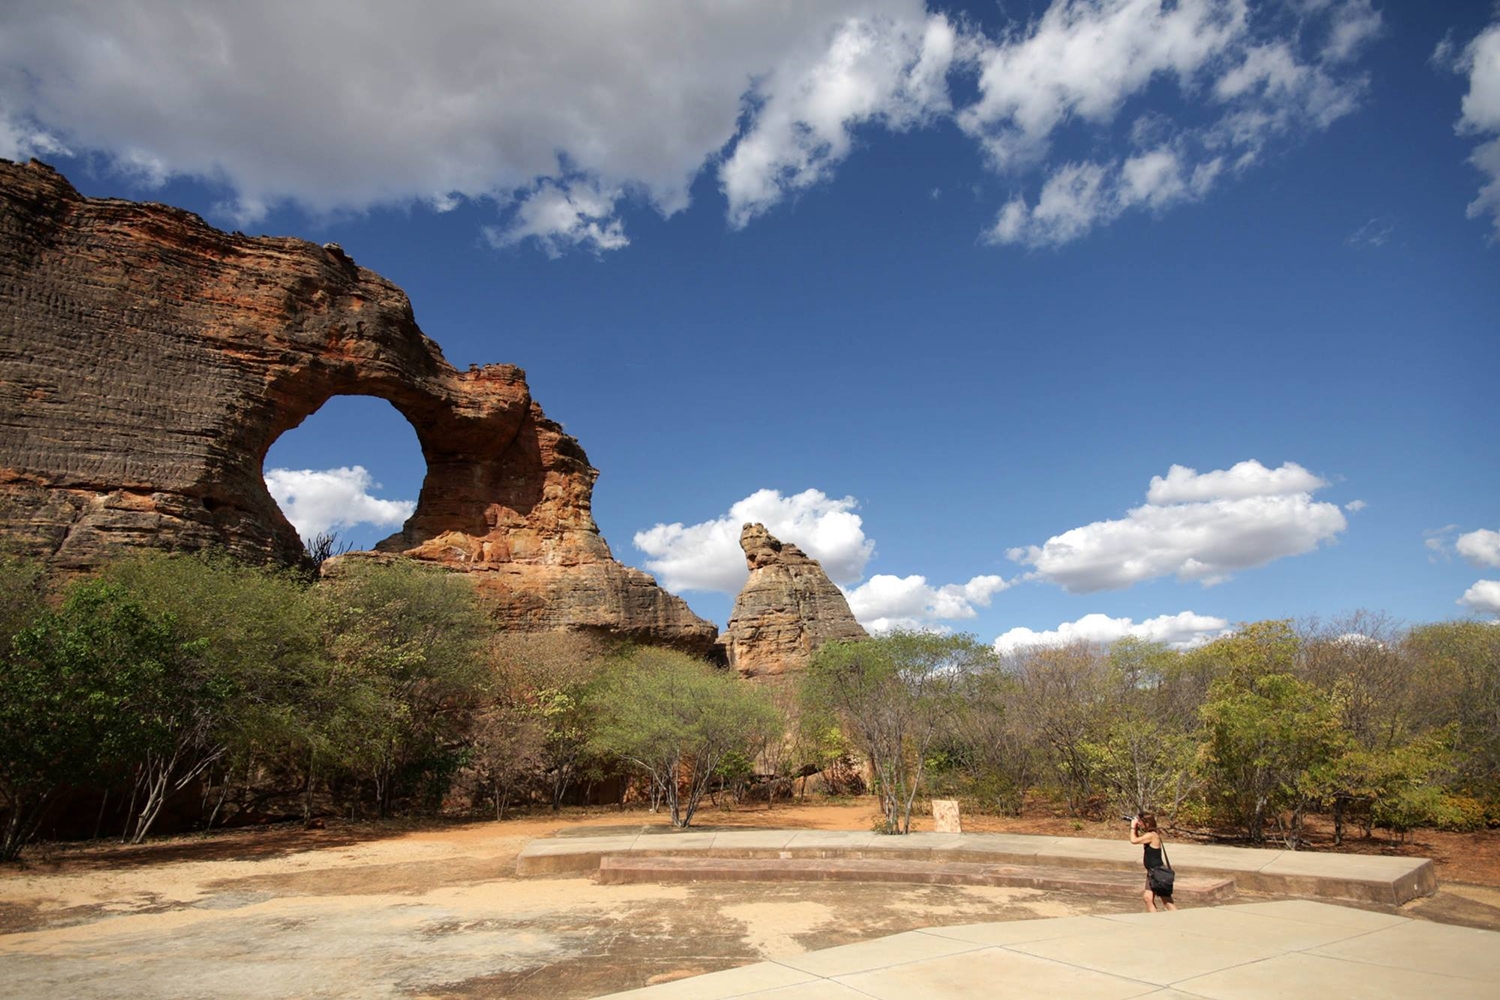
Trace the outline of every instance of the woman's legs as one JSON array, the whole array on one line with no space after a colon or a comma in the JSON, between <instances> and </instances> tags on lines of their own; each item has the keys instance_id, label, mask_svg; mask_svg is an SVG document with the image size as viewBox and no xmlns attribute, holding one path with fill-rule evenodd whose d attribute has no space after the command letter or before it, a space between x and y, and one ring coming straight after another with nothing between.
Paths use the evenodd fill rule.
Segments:
<instances>
[{"instance_id":1,"label":"woman's legs","mask_svg":"<svg viewBox=\"0 0 1500 1000\"><path fill-rule=\"evenodd\" d=\"M1154 903L1155 897L1149 885L1149 880L1142 894L1142 898L1145 904L1146 911L1154 913L1156 910Z\"/></svg>"}]
</instances>

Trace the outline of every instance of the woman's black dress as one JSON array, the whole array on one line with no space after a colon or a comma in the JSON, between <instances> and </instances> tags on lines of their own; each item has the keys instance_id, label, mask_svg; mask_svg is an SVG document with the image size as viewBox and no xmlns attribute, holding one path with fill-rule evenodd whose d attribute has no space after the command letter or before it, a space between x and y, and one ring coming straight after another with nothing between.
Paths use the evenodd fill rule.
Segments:
<instances>
[{"instance_id":1,"label":"woman's black dress","mask_svg":"<svg viewBox=\"0 0 1500 1000\"><path fill-rule=\"evenodd\" d=\"M1144 847L1144 867L1149 871L1154 868L1163 867L1163 857L1162 850L1147 843ZM1172 895L1156 893L1157 897L1166 900L1170 900Z\"/></svg>"}]
</instances>

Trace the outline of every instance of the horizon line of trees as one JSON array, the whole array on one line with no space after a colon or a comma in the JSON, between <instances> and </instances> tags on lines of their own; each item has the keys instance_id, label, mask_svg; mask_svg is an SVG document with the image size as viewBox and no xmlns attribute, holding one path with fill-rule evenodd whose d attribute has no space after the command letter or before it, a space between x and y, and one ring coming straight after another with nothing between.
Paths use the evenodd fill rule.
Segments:
<instances>
[{"instance_id":1,"label":"horizon line of trees","mask_svg":"<svg viewBox=\"0 0 1500 1000\"><path fill-rule=\"evenodd\" d=\"M999 652L971 636L902 632L821 647L804 676L780 685L757 685L685 654L578 633L498 634L465 577L407 561L349 565L329 580L238 563L224 556L150 554L116 560L92 576L53 581L36 561L0 559L0 859L12 859L43 832L87 828L137 843L162 826L206 828L271 816L430 814L552 807L607 785L618 802L632 795L687 827L706 797L789 794L794 778L823 773L826 788L869 789L879 798L883 832L908 832L915 803L924 795L960 796L973 808L1018 814L1027 801L1050 799L1080 818L1151 808L1176 822L1302 845L1308 815L1330 814L1339 839L1348 827L1402 833L1426 824L1466 830L1500 822L1500 627L1472 620L1404 627L1363 612L1327 625L1261 621L1189 652L1135 639Z\"/></svg>"}]
</instances>

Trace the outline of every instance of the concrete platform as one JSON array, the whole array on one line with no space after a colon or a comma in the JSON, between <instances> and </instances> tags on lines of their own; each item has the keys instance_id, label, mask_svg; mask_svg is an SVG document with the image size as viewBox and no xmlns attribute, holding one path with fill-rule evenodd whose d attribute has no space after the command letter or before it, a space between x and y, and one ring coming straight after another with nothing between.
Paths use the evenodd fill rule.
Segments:
<instances>
[{"instance_id":1,"label":"concrete platform","mask_svg":"<svg viewBox=\"0 0 1500 1000\"><path fill-rule=\"evenodd\" d=\"M773 830L688 831L677 833L637 833L595 837L563 837L533 840L518 856L517 874L579 873L597 870L603 857L675 857L888 860L997 864L1140 872L1140 850L1122 838L1118 841L1008 834L917 834L889 836L866 832ZM1431 860L1423 859L1169 843L1168 852L1180 878L1231 879L1240 889L1271 894L1398 905L1436 891L1437 880Z\"/></svg>"},{"instance_id":2,"label":"concrete platform","mask_svg":"<svg viewBox=\"0 0 1500 1000\"><path fill-rule=\"evenodd\" d=\"M1018 887L1124 896L1140 890L1144 880L1140 872L883 858L876 859L661 857L605 856L599 866L599 882L606 884L718 881L839 881ZM1180 903L1203 906L1219 904L1233 897L1235 889L1232 879L1180 878L1176 880L1174 899Z\"/></svg>"},{"instance_id":3,"label":"concrete platform","mask_svg":"<svg viewBox=\"0 0 1500 1000\"><path fill-rule=\"evenodd\" d=\"M1082 998L1207 998L1211 1000L1248 1000L1271 997L1492 998L1500 996L1500 933L1438 924L1311 901L1290 900L1162 913L1078 917L934 928L915 931L610 995L612 1000L718 1000L735 996L801 1000L920 997L935 1000L1004 995Z\"/></svg>"}]
</instances>

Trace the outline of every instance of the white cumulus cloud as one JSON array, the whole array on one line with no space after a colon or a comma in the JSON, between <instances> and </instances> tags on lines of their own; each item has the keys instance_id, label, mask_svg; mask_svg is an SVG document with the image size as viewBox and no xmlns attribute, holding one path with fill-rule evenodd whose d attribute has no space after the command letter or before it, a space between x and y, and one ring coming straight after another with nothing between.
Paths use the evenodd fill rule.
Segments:
<instances>
[{"instance_id":1,"label":"white cumulus cloud","mask_svg":"<svg viewBox=\"0 0 1500 1000\"><path fill-rule=\"evenodd\" d=\"M1124 518L1095 522L1054 536L1042 544L1010 549L1011 560L1034 568L1029 575L1080 593L1127 587L1141 581L1168 575L1213 586L1238 570L1260 566L1279 558L1309 552L1347 528L1346 518L1336 504L1314 500L1310 493L1324 482L1293 462L1271 471L1257 462L1243 462L1229 469L1200 474L1194 470L1174 465L1165 477L1153 477L1146 504L1129 510Z\"/></svg>"},{"instance_id":2,"label":"white cumulus cloud","mask_svg":"<svg viewBox=\"0 0 1500 1000\"><path fill-rule=\"evenodd\" d=\"M429 6L400 0L271 0L183 5L175 0L56 0L0 8L0 156L77 153L152 185L185 175L225 186L220 212L247 226L283 202L317 213L419 203L444 212L464 201L485 201L501 216L484 234L497 247L534 243L546 252L618 250L630 244L620 210L631 203L669 216L687 207L695 178L714 170L728 224L736 228L833 175L868 130L905 131L944 121L956 123L1016 191L985 230L989 241L1057 245L1135 208L1155 212L1203 197L1220 178L1246 169L1272 139L1320 130L1356 107L1366 84L1355 60L1382 22L1368 0L1303 3L1292 18L1279 3L1251 6L1244 0L1054 0L1039 17L986 33L971 20L929 9L925 0L734 1L458 0ZM1110 138L1157 84L1172 88L1182 121L1159 114L1150 142ZM1096 161L1052 163L1051 148L1060 131L1089 128ZM1487 129L1485 45L1470 49L1477 96L1466 102L1465 121ZM974 80L973 96L956 106L949 80Z\"/></svg>"},{"instance_id":3,"label":"white cumulus cloud","mask_svg":"<svg viewBox=\"0 0 1500 1000\"><path fill-rule=\"evenodd\" d=\"M1381 16L1364 0L1305 5L1301 32L1275 30L1276 4L1253 7L1241 0L1061 0L1052 4L1030 31L978 46L980 100L956 113L960 127L980 141L995 169L1004 171L1045 162L1054 134L1078 120L1102 130L1123 115L1131 100L1158 81L1171 83L1187 102L1208 111L1208 119L1188 126L1158 116L1150 130L1156 146L1086 162L1046 166L1047 178L1034 201L1019 193L1006 203L984 235L989 242L1049 246L1069 242L1137 207L1158 212L1176 203L1201 199L1226 172L1241 171L1257 162L1268 143L1279 137L1322 130L1357 108L1368 80L1348 65L1381 29Z\"/></svg>"},{"instance_id":4,"label":"white cumulus cloud","mask_svg":"<svg viewBox=\"0 0 1500 1000\"><path fill-rule=\"evenodd\" d=\"M965 584L931 585L921 574L902 577L877 573L855 588L844 591L851 610L859 622L870 631L878 633L898 629L926 629L941 621L969 619L977 616L976 606L988 607L994 594L1006 589L1011 583L996 575L977 576Z\"/></svg>"},{"instance_id":5,"label":"white cumulus cloud","mask_svg":"<svg viewBox=\"0 0 1500 1000\"><path fill-rule=\"evenodd\" d=\"M865 566L874 551L874 542L866 538L854 497L833 498L814 488L787 497L772 489L762 489L733 504L725 515L692 525L660 523L634 535L634 546L649 556L645 566L660 577L663 586L674 592L701 590L738 594L749 574L739 542L741 530L745 523L762 523L778 540L795 544L820 562L834 583L853 583L863 576Z\"/></svg>"},{"instance_id":6,"label":"white cumulus cloud","mask_svg":"<svg viewBox=\"0 0 1500 1000\"><path fill-rule=\"evenodd\" d=\"M1458 554L1476 566L1500 567L1500 532L1486 529L1479 529L1459 536L1456 541L1455 548Z\"/></svg>"},{"instance_id":7,"label":"white cumulus cloud","mask_svg":"<svg viewBox=\"0 0 1500 1000\"><path fill-rule=\"evenodd\" d=\"M788 193L824 180L853 147L853 127L873 120L900 131L948 109L947 76L958 40L955 30L941 14L925 19L850 19L837 29L826 51L811 66L798 61L781 65L759 84L751 98L760 99L753 123L718 170L721 187L727 199L730 224L739 227L780 201Z\"/></svg>"},{"instance_id":8,"label":"white cumulus cloud","mask_svg":"<svg viewBox=\"0 0 1500 1000\"><path fill-rule=\"evenodd\" d=\"M577 247L598 251L622 249L630 243L621 223L615 215L620 190L603 190L596 184L586 181L558 182L543 180L520 200L507 225L484 227L484 233L489 242L496 247L510 247L528 238L535 239L549 256L557 257L566 249ZM451 210L452 204L445 202L436 207Z\"/></svg>"},{"instance_id":9,"label":"white cumulus cloud","mask_svg":"<svg viewBox=\"0 0 1500 1000\"><path fill-rule=\"evenodd\" d=\"M1474 610L1500 615L1500 580L1485 580L1481 579L1473 584L1456 603L1467 606Z\"/></svg>"},{"instance_id":10,"label":"white cumulus cloud","mask_svg":"<svg viewBox=\"0 0 1500 1000\"><path fill-rule=\"evenodd\" d=\"M1294 462L1286 462L1276 469L1268 469L1255 459L1238 463L1227 470L1219 470L1200 474L1194 469L1175 464L1171 466L1166 476L1153 476L1148 489L1147 502L1155 505L1221 499L1230 500L1264 496L1279 496L1313 492L1329 484L1325 481Z\"/></svg>"},{"instance_id":11,"label":"white cumulus cloud","mask_svg":"<svg viewBox=\"0 0 1500 1000\"><path fill-rule=\"evenodd\" d=\"M415 512L415 501L381 499L370 495L370 491L381 487L362 465L322 470L294 470L282 468L268 470L263 474L266 486L285 516L305 539L333 529L369 524L379 527L398 527Z\"/></svg>"},{"instance_id":12,"label":"white cumulus cloud","mask_svg":"<svg viewBox=\"0 0 1500 1000\"><path fill-rule=\"evenodd\" d=\"M1451 40L1445 38L1434 54L1434 62L1449 64L1456 71L1468 75L1469 89L1461 102L1461 114L1456 127L1459 134L1476 136L1484 139L1471 155L1469 161L1486 179L1477 197L1468 205L1467 214L1470 218L1490 217L1494 227L1493 238L1500 238L1500 20L1486 28L1468 44L1455 59L1451 53Z\"/></svg>"},{"instance_id":13,"label":"white cumulus cloud","mask_svg":"<svg viewBox=\"0 0 1500 1000\"><path fill-rule=\"evenodd\" d=\"M499 231L604 249L621 246L613 204L623 191L667 215L686 207L693 178L737 136L752 92L766 113L786 104L818 113L889 118L890 102L927 100L922 88L940 84L944 64L903 73L899 89L885 89L884 66L850 53L849 38L908 38L920 46L930 17L921 0L822 0L817 4L561 0L458 0L434 6L398 0L265 0L184 5L173 0L58 0L54 3L9 4L0 15L0 100L12 135L40 136L103 156L149 180L185 174L222 182L233 191L225 210L246 222L283 200L318 212L417 202L447 207L455 197L497 199L521 215ZM820 73L837 75L840 52L850 56L846 95L834 82L804 99L797 91ZM580 227L560 197L567 196L586 220Z\"/></svg>"},{"instance_id":14,"label":"white cumulus cloud","mask_svg":"<svg viewBox=\"0 0 1500 1000\"><path fill-rule=\"evenodd\" d=\"M1064 622L1055 629L1038 632L1024 627L1012 628L997 638L994 644L999 653L1007 653L1030 646L1057 646L1079 641L1107 644L1128 636L1165 644L1177 649L1191 649L1226 634L1231 630L1226 619L1185 611L1174 615L1163 615L1136 623L1129 617L1112 618L1100 613L1086 615L1074 622Z\"/></svg>"},{"instance_id":15,"label":"white cumulus cloud","mask_svg":"<svg viewBox=\"0 0 1500 1000\"><path fill-rule=\"evenodd\" d=\"M899 576L879 573L860 583L875 549L875 540L866 537L854 497L833 498L814 488L787 497L772 489L762 489L733 504L726 514L697 524L661 523L634 535L634 546L648 556L645 567L658 575L664 588L674 592L701 590L737 595L749 575L739 540L743 524L761 522L778 540L794 544L819 561L828 576L844 593L857 620L873 632L887 631L893 628L932 629L941 621L970 619L1011 583L998 576L977 576L965 583L933 585L922 575Z\"/></svg>"}]
</instances>

